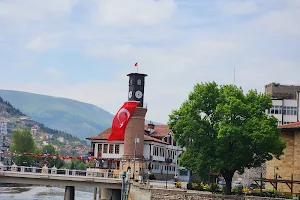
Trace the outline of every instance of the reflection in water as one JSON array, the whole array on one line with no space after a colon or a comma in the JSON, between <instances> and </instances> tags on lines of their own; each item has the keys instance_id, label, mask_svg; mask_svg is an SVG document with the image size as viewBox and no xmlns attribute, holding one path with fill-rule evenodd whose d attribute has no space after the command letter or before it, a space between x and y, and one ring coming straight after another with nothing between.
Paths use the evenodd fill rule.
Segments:
<instances>
[{"instance_id":1,"label":"reflection in water","mask_svg":"<svg viewBox=\"0 0 300 200\"><path fill-rule=\"evenodd\" d=\"M35 186L33 187L0 187L0 200L8 200L6 199L15 200L63 200L64 198L64 188L55 187ZM75 190L75 196L76 200L94 199L93 198L93 188L80 188L76 187Z\"/></svg>"}]
</instances>

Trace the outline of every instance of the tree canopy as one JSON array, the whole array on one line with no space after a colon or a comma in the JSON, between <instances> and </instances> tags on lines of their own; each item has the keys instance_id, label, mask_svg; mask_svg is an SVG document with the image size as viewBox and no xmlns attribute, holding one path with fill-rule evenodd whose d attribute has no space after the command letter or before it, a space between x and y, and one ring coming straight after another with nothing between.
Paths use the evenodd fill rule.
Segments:
<instances>
[{"instance_id":1,"label":"tree canopy","mask_svg":"<svg viewBox=\"0 0 300 200\"><path fill-rule=\"evenodd\" d=\"M10 150L19 154L26 152L27 153L31 153L35 152L36 148L35 143L29 130L15 130L13 133L12 137L13 141L12 145L10 146ZM16 163L28 165L31 165L34 161L32 157L30 157L26 156L28 157L23 157L15 158L14 161Z\"/></svg>"},{"instance_id":2,"label":"tree canopy","mask_svg":"<svg viewBox=\"0 0 300 200\"><path fill-rule=\"evenodd\" d=\"M196 84L193 91L189 95L187 100L183 103L179 109L173 110L169 117L168 125L175 133L175 138L179 145L187 149L180 158L180 164L188 168L204 177L211 172L220 173L225 178L226 184L226 193L231 194L231 184L233 175L237 170L242 174L245 168L258 167L262 165L265 161L270 160L274 157L279 158L283 153L285 146L285 142L280 139L280 132L277 126L277 119L270 117L266 114L266 110L272 107L271 98L267 95L259 93L255 90L251 90L245 95L242 89L232 85L224 85L218 86L215 82Z\"/></svg>"}]
</instances>

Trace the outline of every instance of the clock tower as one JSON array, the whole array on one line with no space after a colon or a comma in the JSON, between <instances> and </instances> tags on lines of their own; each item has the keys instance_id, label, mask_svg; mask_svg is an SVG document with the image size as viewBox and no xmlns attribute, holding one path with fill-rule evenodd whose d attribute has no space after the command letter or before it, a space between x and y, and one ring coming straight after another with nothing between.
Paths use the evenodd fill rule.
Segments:
<instances>
[{"instance_id":1,"label":"clock tower","mask_svg":"<svg viewBox=\"0 0 300 200\"><path fill-rule=\"evenodd\" d=\"M131 101L140 101L138 107L143 107L144 94L145 78L147 76L146 74L132 73L127 75L128 77L129 75L129 85L128 100Z\"/></svg>"},{"instance_id":2,"label":"clock tower","mask_svg":"<svg viewBox=\"0 0 300 200\"><path fill-rule=\"evenodd\" d=\"M124 164L124 169L131 168L133 177L137 178L139 173L141 172L141 169L146 170L146 163L144 159L144 145L145 123L145 116L147 112L147 108L144 108L144 92L145 80L146 74L132 73L127 75L129 78L129 82L128 101L139 101L138 107L135 110L127 126L125 131L124 144L124 152L123 159L129 161ZM136 162L132 162L133 159Z\"/></svg>"}]
</instances>

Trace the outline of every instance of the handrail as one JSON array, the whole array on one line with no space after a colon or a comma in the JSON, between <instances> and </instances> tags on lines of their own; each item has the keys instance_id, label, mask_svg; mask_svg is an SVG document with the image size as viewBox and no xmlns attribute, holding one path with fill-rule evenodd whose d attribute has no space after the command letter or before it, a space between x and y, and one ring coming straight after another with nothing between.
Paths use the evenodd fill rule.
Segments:
<instances>
[{"instance_id":1,"label":"handrail","mask_svg":"<svg viewBox=\"0 0 300 200\"><path fill-rule=\"evenodd\" d=\"M81 170L69 169L57 169L56 167L48 168L47 166L41 167L43 168L12 165L0 165L0 172L18 173L27 174L42 174L53 175L58 176L56 175L63 176L67 176L88 177L100 178L111 179L122 179L122 174L116 174L112 172L103 172L97 171L94 169Z\"/></svg>"}]
</instances>

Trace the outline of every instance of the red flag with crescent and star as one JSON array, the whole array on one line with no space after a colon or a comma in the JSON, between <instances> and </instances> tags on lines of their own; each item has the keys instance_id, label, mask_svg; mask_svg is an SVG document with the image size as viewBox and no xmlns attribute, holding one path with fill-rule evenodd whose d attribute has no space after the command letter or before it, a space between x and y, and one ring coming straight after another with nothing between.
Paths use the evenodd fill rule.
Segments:
<instances>
[{"instance_id":1,"label":"red flag with crescent and star","mask_svg":"<svg viewBox=\"0 0 300 200\"><path fill-rule=\"evenodd\" d=\"M138 105L140 103L137 101L127 101L129 102L125 102L121 108L118 111L113 120L112 125L112 130L110 135L109 136L108 141L120 140L122 141L124 140L125 130L129 121L132 116L134 111Z\"/></svg>"}]
</instances>

